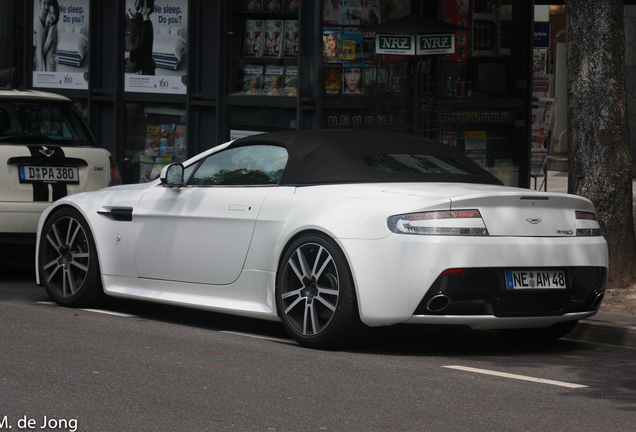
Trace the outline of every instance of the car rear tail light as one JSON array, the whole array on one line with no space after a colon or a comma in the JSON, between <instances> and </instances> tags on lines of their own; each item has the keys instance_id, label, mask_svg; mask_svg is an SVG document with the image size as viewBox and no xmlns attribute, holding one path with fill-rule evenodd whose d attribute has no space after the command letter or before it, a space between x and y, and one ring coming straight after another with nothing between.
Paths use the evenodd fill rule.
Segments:
<instances>
[{"instance_id":1,"label":"car rear tail light","mask_svg":"<svg viewBox=\"0 0 636 432\"><path fill-rule=\"evenodd\" d=\"M116 161L112 155L109 157L110 163L110 177L109 186L121 185L122 183L121 178Z\"/></svg>"},{"instance_id":2,"label":"car rear tail light","mask_svg":"<svg viewBox=\"0 0 636 432\"><path fill-rule=\"evenodd\" d=\"M577 225L576 236L602 236L601 231L595 214L591 212L579 211L575 212L576 217Z\"/></svg>"},{"instance_id":3,"label":"car rear tail light","mask_svg":"<svg viewBox=\"0 0 636 432\"><path fill-rule=\"evenodd\" d=\"M486 228L480 213L478 210L452 210L450 211L439 211L408 214L389 217L387 223L388 227L392 232L400 234L435 235L470 236L488 236L488 232Z\"/></svg>"},{"instance_id":4,"label":"car rear tail light","mask_svg":"<svg viewBox=\"0 0 636 432\"><path fill-rule=\"evenodd\" d=\"M464 269L447 269L440 274L443 276L463 276L464 274Z\"/></svg>"},{"instance_id":5,"label":"car rear tail light","mask_svg":"<svg viewBox=\"0 0 636 432\"><path fill-rule=\"evenodd\" d=\"M577 221L578 220L591 220L596 221L597 219L595 214L591 212L577 211L575 213Z\"/></svg>"}]
</instances>

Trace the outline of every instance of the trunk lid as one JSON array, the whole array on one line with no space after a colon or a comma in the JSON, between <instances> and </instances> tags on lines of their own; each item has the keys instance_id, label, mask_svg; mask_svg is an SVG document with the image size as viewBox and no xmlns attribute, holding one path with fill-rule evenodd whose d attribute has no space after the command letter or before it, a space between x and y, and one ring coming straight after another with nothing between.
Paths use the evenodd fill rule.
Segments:
<instances>
[{"instance_id":1,"label":"trunk lid","mask_svg":"<svg viewBox=\"0 0 636 432\"><path fill-rule=\"evenodd\" d=\"M580 196L558 193L550 193L518 188L485 185L449 184L434 184L429 185L415 185L389 189L385 192L398 193L406 193L430 198L444 196L451 199L451 210L462 210L477 209L481 214L490 236L575 237L577 227L589 227L587 222L577 221L575 211L595 212L594 207L590 201Z\"/></svg>"}]
</instances>

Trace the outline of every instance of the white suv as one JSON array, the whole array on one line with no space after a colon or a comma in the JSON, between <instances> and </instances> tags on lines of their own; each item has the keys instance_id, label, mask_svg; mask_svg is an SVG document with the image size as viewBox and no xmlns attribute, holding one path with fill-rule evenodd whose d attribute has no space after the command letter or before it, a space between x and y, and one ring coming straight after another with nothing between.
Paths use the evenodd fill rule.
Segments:
<instances>
[{"instance_id":1,"label":"white suv","mask_svg":"<svg viewBox=\"0 0 636 432\"><path fill-rule=\"evenodd\" d=\"M26 90L3 90L0 94L0 250L22 245L35 246L35 233L39 218L44 209L56 200L67 195L95 190L122 183L114 158L108 151L99 147L79 111L70 99L56 94Z\"/></svg>"}]
</instances>

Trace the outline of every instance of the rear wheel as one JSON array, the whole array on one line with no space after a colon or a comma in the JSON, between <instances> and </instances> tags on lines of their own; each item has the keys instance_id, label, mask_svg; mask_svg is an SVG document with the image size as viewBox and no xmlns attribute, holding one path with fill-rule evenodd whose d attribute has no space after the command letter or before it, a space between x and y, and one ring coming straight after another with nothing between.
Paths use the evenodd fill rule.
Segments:
<instances>
[{"instance_id":1,"label":"rear wheel","mask_svg":"<svg viewBox=\"0 0 636 432\"><path fill-rule=\"evenodd\" d=\"M45 224L40 241L39 248L38 264L40 279L50 297L59 304L74 307L81 307L94 306L106 298L102 287L95 244L87 222L79 212L73 209L64 209L54 213Z\"/></svg>"},{"instance_id":2,"label":"rear wheel","mask_svg":"<svg viewBox=\"0 0 636 432\"><path fill-rule=\"evenodd\" d=\"M503 336L512 341L527 342L545 342L558 339L565 336L573 330L579 322L577 321L570 321L566 322L561 322L545 328L521 329L512 329L498 330Z\"/></svg>"},{"instance_id":3,"label":"rear wheel","mask_svg":"<svg viewBox=\"0 0 636 432\"><path fill-rule=\"evenodd\" d=\"M333 240L321 234L312 234L303 236L294 241L282 258L277 277L276 297L279 314L288 333L302 345L314 348L334 348L348 341L361 326L359 320L351 272L343 253Z\"/></svg>"}]
</instances>

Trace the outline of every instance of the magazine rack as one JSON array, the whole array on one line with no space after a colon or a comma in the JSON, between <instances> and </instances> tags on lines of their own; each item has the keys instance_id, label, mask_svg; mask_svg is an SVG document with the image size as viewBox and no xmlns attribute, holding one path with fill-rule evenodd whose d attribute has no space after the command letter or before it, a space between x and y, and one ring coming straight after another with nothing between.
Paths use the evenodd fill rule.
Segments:
<instances>
[{"instance_id":1,"label":"magazine rack","mask_svg":"<svg viewBox=\"0 0 636 432\"><path fill-rule=\"evenodd\" d=\"M539 178L543 179L539 186L538 190L542 190L547 191L547 167L548 155L547 150L542 149L540 150L533 150L531 158L531 172L530 176L534 181L534 189L537 190L537 183Z\"/></svg>"}]
</instances>

